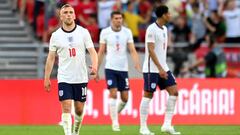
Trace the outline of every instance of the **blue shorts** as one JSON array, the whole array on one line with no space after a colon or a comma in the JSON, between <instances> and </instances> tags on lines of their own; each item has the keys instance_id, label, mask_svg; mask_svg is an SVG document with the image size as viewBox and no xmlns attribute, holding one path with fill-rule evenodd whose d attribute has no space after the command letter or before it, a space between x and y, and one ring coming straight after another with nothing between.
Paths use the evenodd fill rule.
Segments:
<instances>
[{"instance_id":1,"label":"blue shorts","mask_svg":"<svg viewBox=\"0 0 240 135\"><path fill-rule=\"evenodd\" d=\"M162 79L158 73L145 73L143 74L144 78L144 90L148 92L154 92L156 91L156 87L159 86L160 90L162 90L166 88L167 87L171 86L176 85L176 81L175 78L171 72L172 71L168 71L167 74L168 74L168 78L167 80L163 78Z\"/></svg>"},{"instance_id":2,"label":"blue shorts","mask_svg":"<svg viewBox=\"0 0 240 135\"><path fill-rule=\"evenodd\" d=\"M87 93L87 83L74 84L62 83L58 83L58 90L59 100L62 101L68 99L73 99L75 101L85 102L86 101Z\"/></svg>"},{"instance_id":3,"label":"blue shorts","mask_svg":"<svg viewBox=\"0 0 240 135\"><path fill-rule=\"evenodd\" d=\"M105 69L105 73L107 84L107 88L109 89L113 88L117 88L119 90L117 91L122 91L129 90L129 83L128 76L128 72L124 71L118 71L109 69Z\"/></svg>"}]
</instances>

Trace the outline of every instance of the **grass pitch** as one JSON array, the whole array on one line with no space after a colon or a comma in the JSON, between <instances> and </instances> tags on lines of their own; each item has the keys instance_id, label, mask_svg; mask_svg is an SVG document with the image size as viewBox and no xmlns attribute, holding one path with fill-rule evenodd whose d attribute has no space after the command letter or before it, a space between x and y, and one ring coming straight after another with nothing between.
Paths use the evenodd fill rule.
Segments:
<instances>
[{"instance_id":1,"label":"grass pitch","mask_svg":"<svg viewBox=\"0 0 240 135\"><path fill-rule=\"evenodd\" d=\"M63 130L61 126L0 126L0 135L64 135ZM240 135L240 126L176 126L175 128L176 130L181 132L182 134L183 135ZM115 132L111 131L111 127L107 125L83 125L81 130L80 135L139 135L139 126L121 126L121 132ZM153 125L154 126L149 126L149 129L155 133L155 135L168 135L160 132L160 126L157 126Z\"/></svg>"}]
</instances>

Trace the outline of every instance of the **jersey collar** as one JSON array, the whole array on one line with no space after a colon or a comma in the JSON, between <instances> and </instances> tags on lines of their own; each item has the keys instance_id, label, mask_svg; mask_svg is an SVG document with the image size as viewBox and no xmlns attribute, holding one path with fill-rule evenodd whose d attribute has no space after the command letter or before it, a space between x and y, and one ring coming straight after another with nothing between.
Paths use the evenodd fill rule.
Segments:
<instances>
[{"instance_id":1,"label":"jersey collar","mask_svg":"<svg viewBox=\"0 0 240 135\"><path fill-rule=\"evenodd\" d=\"M61 28L64 32L69 33L73 32L76 28L77 26L76 24L75 27L71 30L69 31L65 30L62 26Z\"/></svg>"},{"instance_id":2,"label":"jersey collar","mask_svg":"<svg viewBox=\"0 0 240 135\"><path fill-rule=\"evenodd\" d=\"M161 26L156 22L155 23L159 28L163 30L163 27Z\"/></svg>"},{"instance_id":3,"label":"jersey collar","mask_svg":"<svg viewBox=\"0 0 240 135\"><path fill-rule=\"evenodd\" d=\"M112 26L111 25L111 30L114 32L120 32L122 30L122 26L119 31L114 30Z\"/></svg>"}]
</instances>

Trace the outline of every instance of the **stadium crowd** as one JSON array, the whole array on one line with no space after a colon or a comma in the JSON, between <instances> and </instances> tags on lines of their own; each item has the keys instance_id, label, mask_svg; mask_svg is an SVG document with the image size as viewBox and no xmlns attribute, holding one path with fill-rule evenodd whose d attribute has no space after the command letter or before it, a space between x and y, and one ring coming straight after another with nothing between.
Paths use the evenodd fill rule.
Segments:
<instances>
[{"instance_id":1,"label":"stadium crowd","mask_svg":"<svg viewBox=\"0 0 240 135\"><path fill-rule=\"evenodd\" d=\"M156 16L153 11L157 5L166 4L169 7L172 18L168 26L170 40L169 41L169 46L174 46L177 42L184 46L180 48L169 48L169 56L175 64L174 73L177 76L181 76L181 69L184 65L184 62L188 60L188 54L196 51L202 42L208 42L210 37L214 37L217 43L240 43L240 0L14 0L18 2L19 11L21 19L20 24L25 26L28 22L32 27L36 38L43 42L47 43L52 32L59 27L59 22L58 15L59 9L63 4L68 3L72 5L76 12L76 22L89 30L92 36L93 42L98 43L100 30L110 25L110 13L115 10L121 11L124 15L124 25L128 27L132 31L135 43L144 42L145 38L145 33L147 26L155 20ZM138 51L142 51L142 49L138 49Z\"/></svg>"}]
</instances>

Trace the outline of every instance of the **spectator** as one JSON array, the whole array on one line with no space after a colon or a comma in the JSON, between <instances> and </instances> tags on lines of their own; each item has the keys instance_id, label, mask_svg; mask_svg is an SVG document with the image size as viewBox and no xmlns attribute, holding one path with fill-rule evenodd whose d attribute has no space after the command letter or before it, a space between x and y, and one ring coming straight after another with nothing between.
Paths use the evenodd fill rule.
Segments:
<instances>
[{"instance_id":1,"label":"spectator","mask_svg":"<svg viewBox=\"0 0 240 135\"><path fill-rule=\"evenodd\" d=\"M85 27L85 26L89 25L88 19L91 14L96 14L96 2L94 2L90 0L82 0L76 7L76 11L75 9L77 17L79 20L81 25Z\"/></svg>"},{"instance_id":2,"label":"spectator","mask_svg":"<svg viewBox=\"0 0 240 135\"><path fill-rule=\"evenodd\" d=\"M150 16L148 16L148 18L143 19L142 17L137 14L134 14L133 11L134 7L134 3L130 1L127 4L127 11L124 12L124 19L125 23L130 30L132 31L134 40L135 42L139 42L139 24L147 23L150 19Z\"/></svg>"},{"instance_id":3,"label":"spectator","mask_svg":"<svg viewBox=\"0 0 240 135\"><path fill-rule=\"evenodd\" d=\"M45 0L44 3L44 32L46 32L48 28L49 20L51 18L56 15L55 11L56 5L56 1L50 0Z\"/></svg>"},{"instance_id":4,"label":"spectator","mask_svg":"<svg viewBox=\"0 0 240 135\"><path fill-rule=\"evenodd\" d=\"M33 15L34 13L33 20L33 29L36 33L37 31L37 16L38 18L39 14L43 14L44 2L44 0L35 0L34 7L34 11Z\"/></svg>"},{"instance_id":5,"label":"spectator","mask_svg":"<svg viewBox=\"0 0 240 135\"><path fill-rule=\"evenodd\" d=\"M208 11L211 11L209 12L213 11L218 10L219 4L222 2L219 2L223 0L207 0L206 2L207 8L208 6Z\"/></svg>"},{"instance_id":6,"label":"spectator","mask_svg":"<svg viewBox=\"0 0 240 135\"><path fill-rule=\"evenodd\" d=\"M43 38L43 42L49 42L50 37L53 32L60 27L60 23L59 16L61 7L65 4L62 3L59 3L56 5L55 12L54 16L50 17L52 18L49 18L47 26L48 26L48 27L44 33Z\"/></svg>"},{"instance_id":7,"label":"spectator","mask_svg":"<svg viewBox=\"0 0 240 135\"><path fill-rule=\"evenodd\" d=\"M185 43L189 41L191 36L191 28L187 25L187 21L186 18L182 17L184 16L180 16L178 17L177 17L173 24L173 28L171 32L172 33L172 37L171 35L172 39L170 39L174 42L181 42Z\"/></svg>"},{"instance_id":8,"label":"spectator","mask_svg":"<svg viewBox=\"0 0 240 135\"><path fill-rule=\"evenodd\" d=\"M205 8L204 7L204 3L201 2L197 0L188 0L188 4L187 2L185 9L186 7L185 11L186 9L186 13L189 18L192 18L194 15L193 7L197 2L198 4L198 10L200 11L197 11L201 14L204 13Z\"/></svg>"},{"instance_id":9,"label":"spectator","mask_svg":"<svg viewBox=\"0 0 240 135\"><path fill-rule=\"evenodd\" d=\"M228 43L240 43L240 8L239 10L236 6L236 0L226 0L225 4L226 6L224 11L224 7L223 3L221 4L219 12L224 18L226 23L226 38L225 42Z\"/></svg>"},{"instance_id":10,"label":"spectator","mask_svg":"<svg viewBox=\"0 0 240 135\"><path fill-rule=\"evenodd\" d=\"M140 0L139 5L138 3L139 15L143 18L147 17L149 11L150 12L151 11L152 13L152 8L151 3L147 0Z\"/></svg>"},{"instance_id":11,"label":"spectator","mask_svg":"<svg viewBox=\"0 0 240 135\"><path fill-rule=\"evenodd\" d=\"M88 18L88 25L86 25L86 29L88 29L88 30L91 35L91 37L94 43L97 43L99 40L99 29L98 24L96 18L96 14L91 14Z\"/></svg>"},{"instance_id":12,"label":"spectator","mask_svg":"<svg viewBox=\"0 0 240 135\"><path fill-rule=\"evenodd\" d=\"M183 11L182 4L181 0L168 0L166 3L166 4L169 8L169 12L171 13L172 19L174 19L180 15Z\"/></svg>"},{"instance_id":13,"label":"spectator","mask_svg":"<svg viewBox=\"0 0 240 135\"><path fill-rule=\"evenodd\" d=\"M140 0L138 6L139 11L139 15L143 18L151 18L152 16L153 7L152 7L150 2L147 0ZM145 42L145 36L146 30L148 26L148 23L143 23L145 24L140 24L139 27L139 41L141 42ZM153 20L155 20L154 18Z\"/></svg>"},{"instance_id":14,"label":"spectator","mask_svg":"<svg viewBox=\"0 0 240 135\"><path fill-rule=\"evenodd\" d=\"M11 5L10 3L12 10L12 12L16 12L17 11L17 7L18 9L20 14L18 15L20 15L19 22L20 26L25 26L25 16L26 6L27 2L26 2L27 0L11 0ZM35 0L28 0L29 3L30 1L30 3Z\"/></svg>"},{"instance_id":15,"label":"spectator","mask_svg":"<svg viewBox=\"0 0 240 135\"><path fill-rule=\"evenodd\" d=\"M10 0L11 2L11 8L13 12L16 12L17 10L18 0Z\"/></svg>"},{"instance_id":16,"label":"spectator","mask_svg":"<svg viewBox=\"0 0 240 135\"><path fill-rule=\"evenodd\" d=\"M203 18L203 14L200 10L199 5L199 3L195 2L197 3L193 3L192 5L193 15L191 19L192 21L192 27L191 31L193 34L193 38L192 40L191 38L192 42L197 42L195 41L201 40L205 38L206 30L205 23L204 25Z\"/></svg>"},{"instance_id":17,"label":"spectator","mask_svg":"<svg viewBox=\"0 0 240 135\"><path fill-rule=\"evenodd\" d=\"M185 44L187 49L189 43L188 43L191 37L191 32L190 28L187 24L186 18L182 17L184 16L180 16L178 17L177 17L173 24L173 27L171 31L170 32L170 37L173 42L173 46L175 42L181 43ZM168 56L171 57L172 60L174 64L174 69L173 71L174 75L178 77L180 73L180 71L183 66L184 62L188 60L188 56L189 52L184 48L171 48L175 50L169 51Z\"/></svg>"},{"instance_id":18,"label":"spectator","mask_svg":"<svg viewBox=\"0 0 240 135\"><path fill-rule=\"evenodd\" d=\"M109 26L110 24L110 15L113 10L113 8L116 3L116 1L114 0L99 0L98 3L98 22L100 30L104 28Z\"/></svg>"},{"instance_id":19,"label":"spectator","mask_svg":"<svg viewBox=\"0 0 240 135\"><path fill-rule=\"evenodd\" d=\"M224 42L225 35L226 29L226 28L225 24L220 16L219 16L217 11L216 10L212 10L214 11L211 11L210 16L206 18L204 18L204 22L207 28L207 35L211 35L215 36L217 41L220 42Z\"/></svg>"},{"instance_id":20,"label":"spectator","mask_svg":"<svg viewBox=\"0 0 240 135\"><path fill-rule=\"evenodd\" d=\"M212 37L210 37L209 44L208 43L209 47L210 50L204 58L202 58L198 59L195 63L190 66L183 69L182 72L186 72L190 70L190 71L202 64L205 64L205 76L208 77L214 77L219 78L226 77L227 69L226 61L226 57L222 48L215 43L215 39Z\"/></svg>"}]
</instances>

